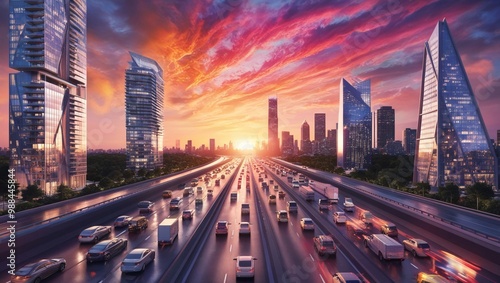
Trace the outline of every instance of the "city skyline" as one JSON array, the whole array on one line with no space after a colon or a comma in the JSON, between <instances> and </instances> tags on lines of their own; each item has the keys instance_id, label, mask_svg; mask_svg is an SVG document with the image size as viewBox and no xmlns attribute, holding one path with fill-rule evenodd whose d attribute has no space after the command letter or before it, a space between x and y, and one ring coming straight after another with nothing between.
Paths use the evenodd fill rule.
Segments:
<instances>
[{"instance_id":1,"label":"city skyline","mask_svg":"<svg viewBox=\"0 0 500 283\"><path fill-rule=\"evenodd\" d=\"M128 64L128 50L134 50L148 57L156 58L165 71L164 144L167 148L175 146L175 140L192 140L194 144L205 144L213 137L221 144L227 144L231 141L237 146L267 140L266 121L267 97L271 95L280 98L278 133L285 130L298 138L303 120L312 121L314 113L326 113L326 129L334 129L338 119L338 88L341 77L365 79L372 78L372 109L389 104L396 110L396 140L400 140L403 128L417 128L418 106L422 60L422 47L437 21L447 18L472 85L490 137L494 137L500 125L495 112L499 105L500 58L496 51L500 48L500 39L495 33L499 20L495 16L500 9L495 1L471 1L440 1L429 3L400 3L396 5L378 4L374 1L365 1L355 5L350 5L328 1L305 4L279 2L265 4L254 1L232 2L233 6L220 6L194 2L152 4L148 1L124 4L119 1L88 2L88 144L89 148L125 148L125 134L124 79L121 72ZM8 131L8 74L15 71L8 68L8 45L2 45L0 51L0 106L0 127ZM2 18L8 18L8 0L0 4ZM0 146L8 147L8 138L4 134L0 139ZM0 32L8 34L8 23L1 22ZM166 22L161 27L156 22Z\"/></svg>"}]
</instances>

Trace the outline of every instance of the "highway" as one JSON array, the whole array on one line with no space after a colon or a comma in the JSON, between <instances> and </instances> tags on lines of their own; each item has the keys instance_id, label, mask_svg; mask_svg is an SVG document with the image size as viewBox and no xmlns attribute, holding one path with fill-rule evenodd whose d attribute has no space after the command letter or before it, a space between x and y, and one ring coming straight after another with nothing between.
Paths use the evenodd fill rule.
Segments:
<instances>
[{"instance_id":1,"label":"highway","mask_svg":"<svg viewBox=\"0 0 500 283\"><path fill-rule=\"evenodd\" d=\"M276 164L246 157L243 162L237 164L220 160L215 164L185 172L183 176L171 176L160 181L127 186L120 199L75 213L48 223L23 230L25 234L16 241L17 267L41 258L62 257L68 261L66 270L47 279L42 282L236 282L235 257L239 255L251 255L256 258L254 282L332 282L332 274L339 272L353 272L365 278L367 282L414 282L419 271L432 272L432 258L415 258L407 251L403 262L381 262L376 255L364 246L363 239L355 230L361 226L356 214L362 210L370 210L375 217L373 226L360 229L365 233L379 233L381 223L388 221L395 223L400 231L397 240L401 242L408 237L423 238L429 242L433 250L446 250L481 266L473 282L500 282L499 269L489 269L492 259L477 259L477 254L486 252L494 255L497 251L494 246L488 249L483 245L471 245L470 241L457 242L439 230L425 230L418 224L422 221L419 217L393 213L394 209L374 202L362 194L347 189L347 183L355 187L364 186L366 190L371 189L371 185L331 174L285 164L289 167L302 171L315 181L318 188L338 185L340 196L339 204L330 206L328 210L319 211L318 200L324 196L318 189L313 202L306 202L296 190L292 188L286 177L275 175ZM146 199L155 202L154 211L146 215L150 224L147 229L138 233L128 232L126 228L114 228L109 238L120 237L128 240L127 248L107 262L86 263L85 255L92 244L79 244L77 237L82 230L93 225L111 225L116 217L123 214L133 216L138 215L137 202ZM218 167L223 173L231 163L234 167L218 187L212 183L213 197L208 197L206 192L183 197L177 185L195 177L200 177ZM124 274L120 271L121 261L129 251L138 247L155 249L157 258L142 273ZM157 246L157 227L165 217L179 217L180 230L178 237L171 246ZM319 256L314 248L313 237L321 234L333 236L338 247L337 255L329 257ZM333 211L342 211L343 198L352 197L356 207L355 213L348 213L348 225L336 225L332 219ZM287 193L284 199L277 198L276 204L269 204L268 195L277 193L273 188L263 189L258 179L260 175L268 184L271 180ZM292 200L299 204L298 213L289 213L289 222L278 223L275 211L286 210L286 203ZM180 210L169 210L170 199L163 199L160 192L165 189L173 189L173 197L182 197L184 201ZM228 235L215 235L215 223L219 220L226 220L230 222ZM302 217L312 218L315 223L315 231L302 231L299 224ZM239 224L243 221L251 222L251 235L239 235ZM183 209L195 209L195 215L190 221L180 218ZM478 215L478 222L489 221L496 226L498 219ZM241 203L250 203L250 212L247 216L241 213ZM2 267L0 282L8 282L7 270ZM99 195L87 201L92 204L99 203L105 196ZM230 200L230 192L238 192L237 200ZM48 216L59 209L68 208L49 207ZM194 200L198 197L203 197L203 204L195 205ZM245 189L246 175L250 186L249 190ZM242 181L240 190L237 180L241 175ZM456 239L462 241L463 235L458 234ZM1 248L3 254L6 246L4 241ZM74 209L83 208L75 204ZM134 194L135 189L142 191ZM113 194L120 194L117 189Z\"/></svg>"}]
</instances>

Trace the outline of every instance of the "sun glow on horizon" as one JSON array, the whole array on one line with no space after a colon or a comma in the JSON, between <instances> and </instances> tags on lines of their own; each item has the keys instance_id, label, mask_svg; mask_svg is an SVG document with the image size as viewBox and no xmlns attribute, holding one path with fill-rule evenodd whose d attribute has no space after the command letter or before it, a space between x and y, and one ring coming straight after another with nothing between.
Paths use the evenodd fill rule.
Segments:
<instances>
[{"instance_id":1,"label":"sun glow on horizon","mask_svg":"<svg viewBox=\"0 0 500 283\"><path fill-rule=\"evenodd\" d=\"M249 140L240 140L235 143L235 149L240 150L253 150L254 148L254 142L253 142Z\"/></svg>"}]
</instances>

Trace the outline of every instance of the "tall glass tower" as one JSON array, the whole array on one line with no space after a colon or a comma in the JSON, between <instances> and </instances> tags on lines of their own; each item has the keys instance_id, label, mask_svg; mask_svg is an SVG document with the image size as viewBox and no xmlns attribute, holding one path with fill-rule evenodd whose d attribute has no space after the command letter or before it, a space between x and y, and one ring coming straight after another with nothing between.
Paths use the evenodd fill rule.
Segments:
<instances>
[{"instance_id":1,"label":"tall glass tower","mask_svg":"<svg viewBox=\"0 0 500 283\"><path fill-rule=\"evenodd\" d=\"M127 168L134 170L145 169L150 170L163 166L163 109L164 89L163 70L156 61L132 52L130 52L132 60L129 64L129 68L126 70L125 89L126 121L126 136Z\"/></svg>"},{"instance_id":2,"label":"tall glass tower","mask_svg":"<svg viewBox=\"0 0 500 283\"><path fill-rule=\"evenodd\" d=\"M386 145L388 141L395 141L395 110L390 106L382 106L377 112L376 116L377 122L376 120L377 148L382 149Z\"/></svg>"},{"instance_id":3,"label":"tall glass tower","mask_svg":"<svg viewBox=\"0 0 500 283\"><path fill-rule=\"evenodd\" d=\"M10 74L9 87L9 142L11 157L11 168L15 169L17 180L21 186L36 185L48 195L55 194L57 187L61 184L80 189L86 185L87 158L86 89L87 72L86 45L87 37L86 33L87 5L86 0L54 0L50 1L38 0L9 0L9 66L20 72Z\"/></svg>"},{"instance_id":4,"label":"tall glass tower","mask_svg":"<svg viewBox=\"0 0 500 283\"><path fill-rule=\"evenodd\" d=\"M367 168L370 163L370 159L372 139L372 125L370 80L359 82L353 86L344 79L341 79L340 87L339 126L337 133L337 165L345 169L356 168Z\"/></svg>"},{"instance_id":5,"label":"tall glass tower","mask_svg":"<svg viewBox=\"0 0 500 283\"><path fill-rule=\"evenodd\" d=\"M278 104L277 97L270 97L268 100L268 149L271 156L279 155L279 151L278 128Z\"/></svg>"},{"instance_id":6,"label":"tall glass tower","mask_svg":"<svg viewBox=\"0 0 500 283\"><path fill-rule=\"evenodd\" d=\"M451 36L447 22L443 21L438 22L429 40L425 43L422 81L414 169L414 182L427 182L435 188L451 182L463 187L478 182L486 182L496 187L497 170L495 154L487 132L461 59Z\"/></svg>"}]
</instances>

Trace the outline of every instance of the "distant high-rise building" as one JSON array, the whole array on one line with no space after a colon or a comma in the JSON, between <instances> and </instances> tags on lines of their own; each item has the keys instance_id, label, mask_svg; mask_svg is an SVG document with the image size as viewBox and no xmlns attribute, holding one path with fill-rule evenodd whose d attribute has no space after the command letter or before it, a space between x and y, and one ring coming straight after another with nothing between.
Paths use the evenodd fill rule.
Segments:
<instances>
[{"instance_id":1,"label":"distant high-rise building","mask_svg":"<svg viewBox=\"0 0 500 283\"><path fill-rule=\"evenodd\" d=\"M211 152L214 152L216 147L215 146L215 139L210 139L209 142L209 147L211 148L209 148Z\"/></svg>"},{"instance_id":2,"label":"distant high-rise building","mask_svg":"<svg viewBox=\"0 0 500 283\"><path fill-rule=\"evenodd\" d=\"M443 186L447 183L454 183L460 186L465 186L478 182L484 182L492 185L496 190L497 182L497 160L463 64L450 33L447 21L438 22L429 40L425 43L421 93L417 134L417 141L414 166L414 182L427 182L433 187Z\"/></svg>"},{"instance_id":3,"label":"distant high-rise building","mask_svg":"<svg viewBox=\"0 0 500 283\"><path fill-rule=\"evenodd\" d=\"M500 130L497 130L497 141L496 142L497 146L500 146Z\"/></svg>"},{"instance_id":4,"label":"distant high-rise building","mask_svg":"<svg viewBox=\"0 0 500 283\"><path fill-rule=\"evenodd\" d=\"M310 139L310 128L307 122L308 121L304 121L301 127L301 151L305 154L311 154L312 152L312 147Z\"/></svg>"},{"instance_id":5,"label":"distant high-rise building","mask_svg":"<svg viewBox=\"0 0 500 283\"><path fill-rule=\"evenodd\" d=\"M341 79L340 88L339 121L337 133L337 165L346 169L351 168L366 168L370 163L370 159L372 139L372 124L370 90L370 80L368 80L357 83L353 86L344 79Z\"/></svg>"},{"instance_id":6,"label":"distant high-rise building","mask_svg":"<svg viewBox=\"0 0 500 283\"><path fill-rule=\"evenodd\" d=\"M384 147L384 150L387 155L400 155L405 154L405 152L403 148L402 141L397 140L395 141L389 140Z\"/></svg>"},{"instance_id":7,"label":"distant high-rise building","mask_svg":"<svg viewBox=\"0 0 500 283\"><path fill-rule=\"evenodd\" d=\"M179 150L180 148L180 140L176 140L175 143L175 148Z\"/></svg>"},{"instance_id":8,"label":"distant high-rise building","mask_svg":"<svg viewBox=\"0 0 500 283\"><path fill-rule=\"evenodd\" d=\"M294 154L293 136L292 134L291 136L289 131L282 131L282 139L281 137L282 144L281 148L283 157L284 156L289 156Z\"/></svg>"},{"instance_id":9,"label":"distant high-rise building","mask_svg":"<svg viewBox=\"0 0 500 283\"><path fill-rule=\"evenodd\" d=\"M195 149L193 149L192 140L188 140L186 145L185 148L185 152L188 153L193 153L191 152ZM226 147L226 145L224 145L225 147ZM225 149L227 148L225 148L223 148Z\"/></svg>"},{"instance_id":10,"label":"distant high-rise building","mask_svg":"<svg viewBox=\"0 0 500 283\"><path fill-rule=\"evenodd\" d=\"M326 136L325 137L326 131L326 114L324 113L316 113L314 114L315 120L314 118L315 124L315 141L320 142L324 140Z\"/></svg>"},{"instance_id":11,"label":"distant high-rise building","mask_svg":"<svg viewBox=\"0 0 500 283\"><path fill-rule=\"evenodd\" d=\"M163 166L163 107L164 89L163 70L156 61L130 51L131 58L132 58L126 71L125 86L126 130L127 164L127 168L137 171L142 168L150 170Z\"/></svg>"},{"instance_id":12,"label":"distant high-rise building","mask_svg":"<svg viewBox=\"0 0 500 283\"><path fill-rule=\"evenodd\" d=\"M85 0L69 0L37 1L9 0L9 67L20 71L9 75L9 138L11 162L10 167L15 170L16 180L22 188L31 185L36 185L48 195L54 194L58 186L62 184L73 188L83 188L86 184L87 162L87 96L86 92L87 74L87 4Z\"/></svg>"},{"instance_id":13,"label":"distant high-rise building","mask_svg":"<svg viewBox=\"0 0 500 283\"><path fill-rule=\"evenodd\" d=\"M335 129L331 129L327 131L326 144L326 148L328 152L329 155L336 155L337 149L337 130Z\"/></svg>"},{"instance_id":14,"label":"distant high-rise building","mask_svg":"<svg viewBox=\"0 0 500 283\"><path fill-rule=\"evenodd\" d=\"M404 150L406 154L410 155L414 155L415 153L416 139L416 134L417 130L415 129L414 129L407 128L403 130L403 142L402 140Z\"/></svg>"},{"instance_id":15,"label":"distant high-rise building","mask_svg":"<svg viewBox=\"0 0 500 283\"><path fill-rule=\"evenodd\" d=\"M395 110L390 106L382 106L377 112L376 132L377 136L377 148L381 149L386 145L387 141L395 141Z\"/></svg>"},{"instance_id":16,"label":"distant high-rise building","mask_svg":"<svg viewBox=\"0 0 500 283\"><path fill-rule=\"evenodd\" d=\"M274 156L279 155L279 151L278 130L278 106L277 97L270 97L268 100L268 145L269 155Z\"/></svg>"}]
</instances>

